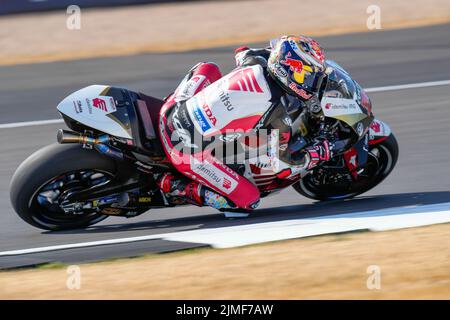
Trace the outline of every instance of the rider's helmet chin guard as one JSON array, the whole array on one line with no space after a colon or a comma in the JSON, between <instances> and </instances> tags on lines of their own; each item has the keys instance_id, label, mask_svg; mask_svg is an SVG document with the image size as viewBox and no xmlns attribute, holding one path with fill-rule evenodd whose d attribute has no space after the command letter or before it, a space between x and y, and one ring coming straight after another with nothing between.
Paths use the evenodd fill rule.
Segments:
<instances>
[{"instance_id":1,"label":"rider's helmet chin guard","mask_svg":"<svg viewBox=\"0 0 450 320\"><path fill-rule=\"evenodd\" d=\"M314 96L318 97L323 82L326 78L326 70L325 57L323 51L317 42L308 37L300 36L283 36L271 41L271 53L268 62L268 72L283 89L288 93L304 101L308 100Z\"/></svg>"}]
</instances>

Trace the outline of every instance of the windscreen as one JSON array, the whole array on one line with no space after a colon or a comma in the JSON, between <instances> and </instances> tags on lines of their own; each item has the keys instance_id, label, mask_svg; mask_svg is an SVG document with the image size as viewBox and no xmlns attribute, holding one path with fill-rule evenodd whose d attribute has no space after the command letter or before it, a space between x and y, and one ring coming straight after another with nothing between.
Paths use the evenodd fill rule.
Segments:
<instances>
[{"instance_id":1,"label":"windscreen","mask_svg":"<svg viewBox=\"0 0 450 320\"><path fill-rule=\"evenodd\" d=\"M349 75L343 68L333 61L327 61L327 65L334 70L329 74L328 78L327 87L326 85L324 96L329 97L338 98L351 99L354 97L356 89L355 84L351 77Z\"/></svg>"}]
</instances>

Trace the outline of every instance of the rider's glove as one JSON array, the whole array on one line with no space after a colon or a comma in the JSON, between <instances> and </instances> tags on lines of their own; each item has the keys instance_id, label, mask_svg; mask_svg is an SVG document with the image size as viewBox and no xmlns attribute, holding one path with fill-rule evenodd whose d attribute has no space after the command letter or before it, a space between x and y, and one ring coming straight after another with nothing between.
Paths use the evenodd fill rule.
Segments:
<instances>
[{"instance_id":1,"label":"rider's glove","mask_svg":"<svg viewBox=\"0 0 450 320\"><path fill-rule=\"evenodd\" d=\"M320 141L314 145L306 148L306 152L308 153L310 159L307 168L309 170L315 167L320 163L323 162L328 161L331 159L332 155L332 147L329 141L327 140L324 140Z\"/></svg>"}]
</instances>

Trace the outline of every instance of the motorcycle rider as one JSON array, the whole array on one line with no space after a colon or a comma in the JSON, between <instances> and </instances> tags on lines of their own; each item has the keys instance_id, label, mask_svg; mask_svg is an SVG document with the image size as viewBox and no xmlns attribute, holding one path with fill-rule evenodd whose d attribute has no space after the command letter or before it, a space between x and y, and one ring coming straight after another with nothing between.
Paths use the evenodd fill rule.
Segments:
<instances>
[{"instance_id":1,"label":"motorcycle rider","mask_svg":"<svg viewBox=\"0 0 450 320\"><path fill-rule=\"evenodd\" d=\"M272 167L279 179L288 179L331 159L333 146L326 138L318 136L306 141L293 125L296 120L291 118L292 113L298 115L299 111L306 110L313 113L320 108L320 93L326 82L326 67L324 52L317 42L306 36L284 36L272 42L270 48L263 49L237 48L235 56L237 67L242 68L258 64L264 69L264 76L271 93L271 102L282 107L274 108L270 118L269 128L278 130L280 139L277 159L272 161ZM232 192L227 192L212 183L208 183L203 177L185 167L176 168L186 176L167 173L158 179L158 184L163 192L170 197L182 198L191 203L199 206L208 205L225 212L248 212L256 208L259 203L260 193L258 188L241 174L209 153L202 151L202 159L213 165L224 174L230 174L236 179L237 183ZM212 63L200 63L191 70L165 105L175 105L175 111L164 117L160 127L161 134L173 132L180 122L179 118L183 111L184 102L209 85L222 77L218 67ZM173 150L167 150L167 141L165 147L169 158L174 157ZM186 138L180 137L185 143Z\"/></svg>"}]
</instances>

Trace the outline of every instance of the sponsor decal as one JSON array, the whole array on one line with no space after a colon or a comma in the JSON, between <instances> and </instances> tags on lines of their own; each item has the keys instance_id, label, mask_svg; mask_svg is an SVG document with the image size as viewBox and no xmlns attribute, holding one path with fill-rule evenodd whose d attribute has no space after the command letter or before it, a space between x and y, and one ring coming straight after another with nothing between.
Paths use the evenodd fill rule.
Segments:
<instances>
[{"instance_id":1,"label":"sponsor decal","mask_svg":"<svg viewBox=\"0 0 450 320\"><path fill-rule=\"evenodd\" d=\"M138 200L138 202L143 203L149 203L153 200L152 199L151 197L139 197Z\"/></svg>"},{"instance_id":2,"label":"sponsor decal","mask_svg":"<svg viewBox=\"0 0 450 320\"><path fill-rule=\"evenodd\" d=\"M357 124L356 131L359 136L362 136L364 132L364 126L362 122L360 122Z\"/></svg>"},{"instance_id":3,"label":"sponsor decal","mask_svg":"<svg viewBox=\"0 0 450 320\"><path fill-rule=\"evenodd\" d=\"M380 133L381 129L381 127L380 122L376 121L373 121L370 126L370 127L374 132L375 133Z\"/></svg>"},{"instance_id":4,"label":"sponsor decal","mask_svg":"<svg viewBox=\"0 0 450 320\"><path fill-rule=\"evenodd\" d=\"M211 129L211 125L210 125L205 117L202 112L198 105L196 105L193 109L193 114L195 118L200 126L202 131L205 132L210 129Z\"/></svg>"},{"instance_id":5,"label":"sponsor decal","mask_svg":"<svg viewBox=\"0 0 450 320\"><path fill-rule=\"evenodd\" d=\"M229 85L228 90L239 91L246 91L259 93L263 93L263 91L259 85L254 73L253 67L247 67L249 68L242 69L235 72L229 79Z\"/></svg>"},{"instance_id":6,"label":"sponsor decal","mask_svg":"<svg viewBox=\"0 0 450 320\"><path fill-rule=\"evenodd\" d=\"M179 109L177 113L177 115L179 119L185 128L190 128L191 126L191 122L188 114L186 108L182 108L181 110Z\"/></svg>"},{"instance_id":7,"label":"sponsor decal","mask_svg":"<svg viewBox=\"0 0 450 320\"><path fill-rule=\"evenodd\" d=\"M270 67L272 71L279 80L284 83L287 84L287 79L288 75L285 69L276 62L274 62Z\"/></svg>"},{"instance_id":8,"label":"sponsor decal","mask_svg":"<svg viewBox=\"0 0 450 320\"><path fill-rule=\"evenodd\" d=\"M357 105L352 103L348 104L336 104L328 103L325 105L325 109L330 110L330 109L335 110L355 110L357 109Z\"/></svg>"},{"instance_id":9,"label":"sponsor decal","mask_svg":"<svg viewBox=\"0 0 450 320\"><path fill-rule=\"evenodd\" d=\"M94 107L95 107L106 112L108 112L108 111L105 100L98 98L94 98L92 101Z\"/></svg>"},{"instance_id":10,"label":"sponsor decal","mask_svg":"<svg viewBox=\"0 0 450 320\"><path fill-rule=\"evenodd\" d=\"M173 118L172 116L172 121L174 125L174 131L177 135L179 139L183 142L184 146L191 148L198 148L198 146L192 142L191 136L188 130L184 127L182 125L179 119L179 108L174 114ZM175 147L179 147L178 145ZM174 138L173 136L172 139Z\"/></svg>"},{"instance_id":11,"label":"sponsor decal","mask_svg":"<svg viewBox=\"0 0 450 320\"><path fill-rule=\"evenodd\" d=\"M207 161L199 162L194 160L194 163L190 165L193 172L194 172L208 182L213 185L224 193L229 194L238 186L238 182L230 176L227 176L227 174L217 168L212 164Z\"/></svg>"},{"instance_id":12,"label":"sponsor decal","mask_svg":"<svg viewBox=\"0 0 450 320\"><path fill-rule=\"evenodd\" d=\"M284 118L283 116L282 122L289 127L293 126L292 125L292 121L290 117L291 116L285 116Z\"/></svg>"},{"instance_id":13,"label":"sponsor decal","mask_svg":"<svg viewBox=\"0 0 450 320\"><path fill-rule=\"evenodd\" d=\"M92 106L91 102L89 98L86 98L85 100L86 102L86 106L87 104L89 114L92 114Z\"/></svg>"},{"instance_id":14,"label":"sponsor decal","mask_svg":"<svg viewBox=\"0 0 450 320\"><path fill-rule=\"evenodd\" d=\"M77 100L73 102L74 104L75 111L78 115L78 113L82 113L84 112L83 108L87 106L88 113L92 115L93 109L94 108L95 108L104 112L108 114L117 111L116 107L115 102L113 97L103 96L105 97L101 96L103 97L87 98L84 101L84 105L81 100Z\"/></svg>"},{"instance_id":15,"label":"sponsor decal","mask_svg":"<svg viewBox=\"0 0 450 320\"><path fill-rule=\"evenodd\" d=\"M223 178L223 182L222 186L226 189L230 189L231 187L231 181L225 177Z\"/></svg>"},{"instance_id":16,"label":"sponsor decal","mask_svg":"<svg viewBox=\"0 0 450 320\"><path fill-rule=\"evenodd\" d=\"M292 56L291 52L288 52L285 57L285 60L281 60L280 63L284 65L289 67L291 71L299 73L302 72L303 68L303 62L297 59L289 58Z\"/></svg>"},{"instance_id":17,"label":"sponsor decal","mask_svg":"<svg viewBox=\"0 0 450 320\"><path fill-rule=\"evenodd\" d=\"M189 79L184 86L181 91L179 95L178 93L177 96L181 97L186 98L192 97L196 92L206 77L202 75L196 75ZM205 87L210 84L208 80L203 87Z\"/></svg>"},{"instance_id":18,"label":"sponsor decal","mask_svg":"<svg viewBox=\"0 0 450 320\"><path fill-rule=\"evenodd\" d=\"M207 104L204 104L203 107L203 111L204 109L205 113L210 121L213 125L216 125L217 121L216 117L214 117L210 108Z\"/></svg>"},{"instance_id":19,"label":"sponsor decal","mask_svg":"<svg viewBox=\"0 0 450 320\"><path fill-rule=\"evenodd\" d=\"M220 101L224 104L225 108L229 111L232 111L234 108L232 104L231 103L230 99L229 94L224 91L221 91L219 94Z\"/></svg>"},{"instance_id":20,"label":"sponsor decal","mask_svg":"<svg viewBox=\"0 0 450 320\"><path fill-rule=\"evenodd\" d=\"M198 83L202 81L204 78L205 80L205 76L201 75L195 75L197 76L193 76L189 81L191 81L193 83Z\"/></svg>"},{"instance_id":21,"label":"sponsor decal","mask_svg":"<svg viewBox=\"0 0 450 320\"><path fill-rule=\"evenodd\" d=\"M201 177L214 184L221 185L223 184L223 178L220 177L216 172L217 172L211 164L207 163L201 163L192 168L194 172L198 173Z\"/></svg>"},{"instance_id":22,"label":"sponsor decal","mask_svg":"<svg viewBox=\"0 0 450 320\"><path fill-rule=\"evenodd\" d=\"M306 100L310 99L312 96L313 95L309 94L304 90L297 87L294 83L290 83L289 86L289 88L295 92L295 93L301 97Z\"/></svg>"},{"instance_id":23,"label":"sponsor decal","mask_svg":"<svg viewBox=\"0 0 450 320\"><path fill-rule=\"evenodd\" d=\"M261 169L265 169L270 168L270 163L269 159L267 162L262 162L261 160L257 162L253 165L256 167Z\"/></svg>"},{"instance_id":24,"label":"sponsor decal","mask_svg":"<svg viewBox=\"0 0 450 320\"><path fill-rule=\"evenodd\" d=\"M81 113L83 112L82 103L80 100L75 100L77 101L73 101L74 109L77 114Z\"/></svg>"},{"instance_id":25,"label":"sponsor decal","mask_svg":"<svg viewBox=\"0 0 450 320\"><path fill-rule=\"evenodd\" d=\"M381 121L376 120L372 120L374 121L370 124L369 136L370 140L374 140L376 136L377 137L387 137L390 135L391 131L388 125L387 125Z\"/></svg>"},{"instance_id":26,"label":"sponsor decal","mask_svg":"<svg viewBox=\"0 0 450 320\"><path fill-rule=\"evenodd\" d=\"M306 65L304 65L302 61L297 59L289 58L293 55L289 51L286 55L285 60L281 60L280 63L284 65L289 67L292 72L293 70L293 77L296 82L300 84L304 83L305 72L311 73L313 70L310 66Z\"/></svg>"},{"instance_id":27,"label":"sponsor decal","mask_svg":"<svg viewBox=\"0 0 450 320\"><path fill-rule=\"evenodd\" d=\"M187 129L191 127L193 125L192 124L189 118L187 111L185 107L178 107L173 116L174 121L177 124L178 128L185 128ZM172 130L176 128L171 128Z\"/></svg>"}]
</instances>

